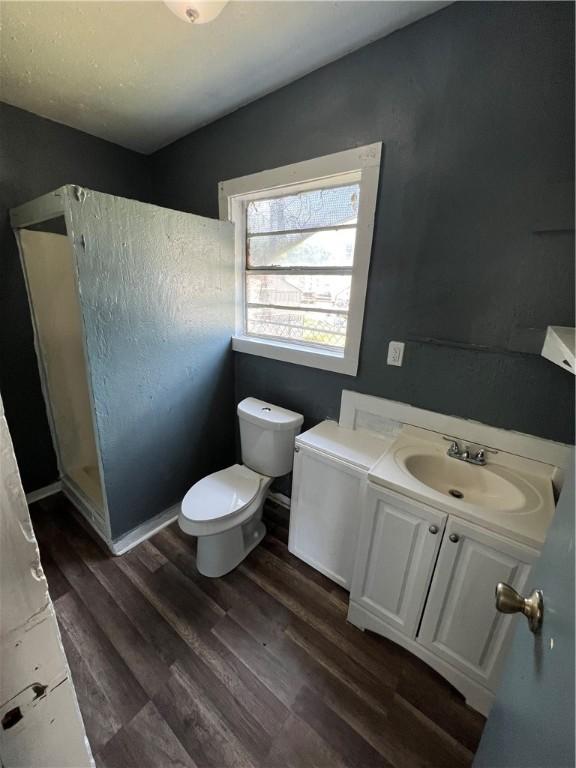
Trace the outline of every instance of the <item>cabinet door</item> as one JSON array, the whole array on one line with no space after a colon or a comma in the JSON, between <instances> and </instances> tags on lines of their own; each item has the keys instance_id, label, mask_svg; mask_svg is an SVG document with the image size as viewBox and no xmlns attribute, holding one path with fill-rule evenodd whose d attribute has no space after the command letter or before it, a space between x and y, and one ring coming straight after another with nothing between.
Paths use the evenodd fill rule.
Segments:
<instances>
[{"instance_id":1,"label":"cabinet door","mask_svg":"<svg viewBox=\"0 0 576 768\"><path fill-rule=\"evenodd\" d=\"M536 551L494 534L467 522L450 517L446 529L418 637L418 641L449 663L492 690L496 687L503 656L513 627L512 617L499 614L495 608L494 592L497 581L506 582L522 593L525 589L531 565L537 556Z\"/></svg>"},{"instance_id":2,"label":"cabinet door","mask_svg":"<svg viewBox=\"0 0 576 768\"><path fill-rule=\"evenodd\" d=\"M432 509L369 485L366 494L355 565L351 599L399 631L411 637L415 635L442 535L447 515Z\"/></svg>"},{"instance_id":3,"label":"cabinet door","mask_svg":"<svg viewBox=\"0 0 576 768\"><path fill-rule=\"evenodd\" d=\"M345 588L350 589L354 559L361 514L361 486L365 479L365 472L313 450L299 446L295 455L289 538L289 550L309 564Z\"/></svg>"}]
</instances>

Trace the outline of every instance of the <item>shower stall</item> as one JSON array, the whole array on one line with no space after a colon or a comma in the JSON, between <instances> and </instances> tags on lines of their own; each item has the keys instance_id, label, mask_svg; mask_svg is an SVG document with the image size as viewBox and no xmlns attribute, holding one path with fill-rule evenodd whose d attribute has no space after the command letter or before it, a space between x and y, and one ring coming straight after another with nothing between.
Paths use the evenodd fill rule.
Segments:
<instances>
[{"instance_id":1,"label":"shower stall","mask_svg":"<svg viewBox=\"0 0 576 768\"><path fill-rule=\"evenodd\" d=\"M234 318L233 228L231 224L100 193L70 184L11 211L11 222L17 238L29 298L40 374L63 491L116 555L142 537L175 517L176 506L192 482L230 462L233 449L233 396L230 343Z\"/></svg>"}]
</instances>

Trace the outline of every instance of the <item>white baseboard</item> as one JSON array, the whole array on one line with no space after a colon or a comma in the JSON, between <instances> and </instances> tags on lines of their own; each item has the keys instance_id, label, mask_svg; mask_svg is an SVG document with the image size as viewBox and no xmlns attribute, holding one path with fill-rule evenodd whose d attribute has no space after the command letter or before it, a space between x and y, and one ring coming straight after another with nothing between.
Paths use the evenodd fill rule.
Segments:
<instances>
[{"instance_id":1,"label":"white baseboard","mask_svg":"<svg viewBox=\"0 0 576 768\"><path fill-rule=\"evenodd\" d=\"M53 495L61 491L62 485L60 481L56 482L40 488L27 494L26 495L26 501L28 505Z\"/></svg>"},{"instance_id":2,"label":"white baseboard","mask_svg":"<svg viewBox=\"0 0 576 768\"><path fill-rule=\"evenodd\" d=\"M270 492L267 497L281 506L282 506L289 510L291 506L291 499L286 495L281 493L275 492Z\"/></svg>"},{"instance_id":3,"label":"white baseboard","mask_svg":"<svg viewBox=\"0 0 576 768\"><path fill-rule=\"evenodd\" d=\"M145 540L152 537L162 529L175 521L178 517L180 509L180 503L162 512L151 519L144 522L132 530L111 542L108 543L109 548L113 555L119 556L124 554Z\"/></svg>"}]
</instances>

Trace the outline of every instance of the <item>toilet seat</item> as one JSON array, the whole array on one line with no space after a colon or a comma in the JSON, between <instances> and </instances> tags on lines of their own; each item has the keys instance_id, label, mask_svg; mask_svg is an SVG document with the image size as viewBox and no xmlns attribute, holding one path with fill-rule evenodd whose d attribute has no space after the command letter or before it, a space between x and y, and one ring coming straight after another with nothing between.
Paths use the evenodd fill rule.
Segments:
<instances>
[{"instance_id":1,"label":"toilet seat","mask_svg":"<svg viewBox=\"0 0 576 768\"><path fill-rule=\"evenodd\" d=\"M214 473L200 480L188 491L181 504L180 521L181 528L192 535L205 535L222 531L240 523L245 516L250 515L255 501L259 501L263 491L267 490L271 480L243 465L237 464Z\"/></svg>"},{"instance_id":2,"label":"toilet seat","mask_svg":"<svg viewBox=\"0 0 576 768\"><path fill-rule=\"evenodd\" d=\"M182 502L182 512L191 522L206 522L220 520L240 512L248 506L257 494L260 484L261 476L243 465L237 464L207 476L192 486L185 496Z\"/></svg>"}]
</instances>

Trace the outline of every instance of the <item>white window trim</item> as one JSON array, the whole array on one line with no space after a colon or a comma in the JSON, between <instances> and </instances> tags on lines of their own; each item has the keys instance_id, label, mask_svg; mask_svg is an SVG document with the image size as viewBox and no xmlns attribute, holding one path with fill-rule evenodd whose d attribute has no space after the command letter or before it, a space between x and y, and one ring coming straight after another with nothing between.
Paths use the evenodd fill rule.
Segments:
<instances>
[{"instance_id":1,"label":"white window trim","mask_svg":"<svg viewBox=\"0 0 576 768\"><path fill-rule=\"evenodd\" d=\"M376 206L382 143L369 145L226 181L219 183L219 212L221 220L229 220L235 224L236 330L231 347L236 351L355 376L358 368ZM342 352L305 345L244 335L244 273L245 223L243 213L243 201L249 195L251 199L268 196L276 188L293 185L296 191L359 181L361 187L352 276L350 307L345 348Z\"/></svg>"}]
</instances>

